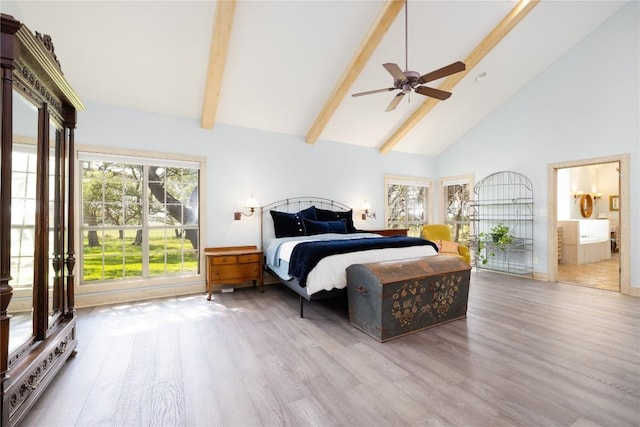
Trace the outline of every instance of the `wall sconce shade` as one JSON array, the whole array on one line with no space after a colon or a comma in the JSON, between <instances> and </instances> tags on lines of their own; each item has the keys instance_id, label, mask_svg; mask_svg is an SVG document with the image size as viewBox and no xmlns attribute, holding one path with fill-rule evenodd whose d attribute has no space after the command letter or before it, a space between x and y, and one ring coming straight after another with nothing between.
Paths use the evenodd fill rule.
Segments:
<instances>
[{"instance_id":1,"label":"wall sconce shade","mask_svg":"<svg viewBox=\"0 0 640 427\"><path fill-rule=\"evenodd\" d=\"M370 213L369 215L369 211L372 211L372 207L370 203L365 200L363 204L363 207L362 220L366 220L366 218L376 218L375 212Z\"/></svg>"},{"instance_id":2,"label":"wall sconce shade","mask_svg":"<svg viewBox=\"0 0 640 427\"><path fill-rule=\"evenodd\" d=\"M252 216L255 211L255 209L260 207L260 206L256 198L252 195L252 196L248 198L244 206L245 207L250 209L250 213L248 214L245 213L240 211L234 212L234 220L241 220L242 215L247 216Z\"/></svg>"},{"instance_id":3,"label":"wall sconce shade","mask_svg":"<svg viewBox=\"0 0 640 427\"><path fill-rule=\"evenodd\" d=\"M249 198L248 198L245 204L245 207L253 209L260 207L260 206L256 198L253 195Z\"/></svg>"}]
</instances>

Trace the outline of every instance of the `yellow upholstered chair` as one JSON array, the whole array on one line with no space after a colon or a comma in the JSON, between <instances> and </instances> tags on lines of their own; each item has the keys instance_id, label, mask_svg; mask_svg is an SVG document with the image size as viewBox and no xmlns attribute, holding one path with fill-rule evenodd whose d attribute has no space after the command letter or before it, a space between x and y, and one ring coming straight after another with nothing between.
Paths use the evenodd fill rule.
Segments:
<instances>
[{"instance_id":1,"label":"yellow upholstered chair","mask_svg":"<svg viewBox=\"0 0 640 427\"><path fill-rule=\"evenodd\" d=\"M470 253L468 247L456 243L452 241L451 231L449 226L445 224L429 224L423 226L422 233L422 237L439 245L441 254L451 254L460 256L466 263L470 265Z\"/></svg>"}]
</instances>

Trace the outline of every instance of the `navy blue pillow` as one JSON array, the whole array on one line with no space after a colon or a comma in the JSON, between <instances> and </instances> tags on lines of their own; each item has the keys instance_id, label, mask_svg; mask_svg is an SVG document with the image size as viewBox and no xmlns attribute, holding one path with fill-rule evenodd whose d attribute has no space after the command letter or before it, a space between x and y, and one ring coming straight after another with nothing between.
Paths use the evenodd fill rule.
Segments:
<instances>
[{"instance_id":1,"label":"navy blue pillow","mask_svg":"<svg viewBox=\"0 0 640 427\"><path fill-rule=\"evenodd\" d=\"M275 237L283 237L302 236L306 235L306 231L302 219L307 218L312 220L316 220L316 210L314 205L309 208L302 210L297 213L289 213L272 210L270 212L273 220L275 233Z\"/></svg>"},{"instance_id":2,"label":"navy blue pillow","mask_svg":"<svg viewBox=\"0 0 640 427\"><path fill-rule=\"evenodd\" d=\"M317 208L315 209L318 222L319 221L334 221L342 219L346 221L347 233L353 233L357 231L354 226L353 219L353 214L352 210L346 211L334 211Z\"/></svg>"},{"instance_id":3,"label":"navy blue pillow","mask_svg":"<svg viewBox=\"0 0 640 427\"><path fill-rule=\"evenodd\" d=\"M317 220L317 211L315 205L310 207L302 210L297 213L301 218L306 218L312 220Z\"/></svg>"},{"instance_id":4,"label":"navy blue pillow","mask_svg":"<svg viewBox=\"0 0 640 427\"><path fill-rule=\"evenodd\" d=\"M303 218L303 222L307 235L330 233L337 233L346 234L347 232L346 220L344 219L339 220L335 221L315 221Z\"/></svg>"}]
</instances>

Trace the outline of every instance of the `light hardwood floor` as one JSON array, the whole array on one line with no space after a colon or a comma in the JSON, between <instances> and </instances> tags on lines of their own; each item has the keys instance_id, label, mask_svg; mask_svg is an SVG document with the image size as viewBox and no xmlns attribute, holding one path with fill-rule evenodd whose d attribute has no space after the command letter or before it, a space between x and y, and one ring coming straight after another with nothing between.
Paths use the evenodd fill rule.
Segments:
<instances>
[{"instance_id":1,"label":"light hardwood floor","mask_svg":"<svg viewBox=\"0 0 640 427\"><path fill-rule=\"evenodd\" d=\"M78 355L71 359L27 417L23 426L251 426L317 425L328 426L637 426L640 421L640 299L592 288L536 281L490 272L472 272L468 318L380 344L349 324L345 300L306 304L304 320L298 317L298 297L280 284L267 286L263 295L251 288L216 295L209 303L203 295L78 310Z\"/></svg>"}]
</instances>

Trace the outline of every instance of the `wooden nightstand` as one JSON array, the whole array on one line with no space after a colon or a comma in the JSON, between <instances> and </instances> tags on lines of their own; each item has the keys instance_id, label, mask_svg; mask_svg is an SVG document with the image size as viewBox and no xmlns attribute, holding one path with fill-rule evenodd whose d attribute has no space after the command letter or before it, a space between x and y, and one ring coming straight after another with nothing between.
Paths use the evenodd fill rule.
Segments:
<instances>
[{"instance_id":1,"label":"wooden nightstand","mask_svg":"<svg viewBox=\"0 0 640 427\"><path fill-rule=\"evenodd\" d=\"M408 229L383 229L379 230L362 230L366 232L367 232L380 234L384 236L407 236Z\"/></svg>"},{"instance_id":2,"label":"wooden nightstand","mask_svg":"<svg viewBox=\"0 0 640 427\"><path fill-rule=\"evenodd\" d=\"M235 246L231 247L225 247L205 248L206 262L208 300L211 300L214 285L221 284L237 284L252 281L254 286L259 283L260 292L264 292L263 285L263 250L258 250L256 246Z\"/></svg>"}]
</instances>

